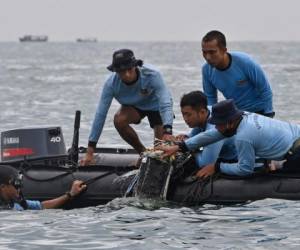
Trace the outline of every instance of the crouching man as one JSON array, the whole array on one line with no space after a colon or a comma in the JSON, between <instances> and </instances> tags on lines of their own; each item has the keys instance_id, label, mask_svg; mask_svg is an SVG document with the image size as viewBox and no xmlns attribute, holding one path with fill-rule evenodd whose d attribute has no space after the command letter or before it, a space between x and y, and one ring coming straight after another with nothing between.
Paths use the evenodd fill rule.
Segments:
<instances>
[{"instance_id":1,"label":"crouching man","mask_svg":"<svg viewBox=\"0 0 300 250\"><path fill-rule=\"evenodd\" d=\"M199 91L193 91L189 93L182 96L180 104L182 115L186 124L192 129L190 133L186 135L180 135L176 137L182 142L187 139L193 141L195 136L211 129L214 129L214 125L209 123L208 120L210 116L210 107L207 106L207 98L203 92ZM234 141L234 137L230 137L211 144L204 147L202 151L194 154L197 166L200 169L210 164L214 164L218 161L232 162L236 160L237 156ZM201 171L199 170L196 176L200 175Z\"/></svg>"},{"instance_id":2,"label":"crouching man","mask_svg":"<svg viewBox=\"0 0 300 250\"><path fill-rule=\"evenodd\" d=\"M211 117L208 120L209 123L214 124L217 131L226 138L235 137L234 142L237 153L238 163L231 163L209 164L202 168L196 175L200 177L206 177L211 175L218 171L230 175L245 176L253 174L257 168L265 167L263 163L256 163L256 158L279 161L283 161L282 172L299 172L300 156L300 126L298 125L266 117L258 114L245 112L238 109L231 98L213 105ZM202 146L207 145L207 142L213 143L222 139L213 128L197 135L190 139L183 141L178 145L170 147L160 147L165 152L164 156L172 155L178 151L191 151Z\"/></svg>"}]
</instances>

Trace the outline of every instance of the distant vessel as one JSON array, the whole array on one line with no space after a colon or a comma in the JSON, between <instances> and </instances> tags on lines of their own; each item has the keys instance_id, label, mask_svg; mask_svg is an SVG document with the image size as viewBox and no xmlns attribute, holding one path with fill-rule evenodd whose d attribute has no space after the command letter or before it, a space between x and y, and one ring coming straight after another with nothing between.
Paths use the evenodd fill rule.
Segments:
<instances>
[{"instance_id":1,"label":"distant vessel","mask_svg":"<svg viewBox=\"0 0 300 250\"><path fill-rule=\"evenodd\" d=\"M47 42L48 40L48 36L43 36L45 35L41 36L27 35L23 35L25 36L19 38L19 41L22 42Z\"/></svg>"},{"instance_id":2,"label":"distant vessel","mask_svg":"<svg viewBox=\"0 0 300 250\"><path fill-rule=\"evenodd\" d=\"M81 42L94 43L98 42L97 38L92 37L88 37L86 38L80 38L76 39L77 42Z\"/></svg>"}]
</instances>

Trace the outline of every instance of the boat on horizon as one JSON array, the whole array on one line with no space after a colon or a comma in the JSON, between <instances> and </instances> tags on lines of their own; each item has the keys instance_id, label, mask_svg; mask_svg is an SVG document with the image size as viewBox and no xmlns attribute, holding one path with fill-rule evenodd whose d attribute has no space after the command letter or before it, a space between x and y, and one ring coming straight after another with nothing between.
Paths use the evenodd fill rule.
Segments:
<instances>
[{"instance_id":1,"label":"boat on horizon","mask_svg":"<svg viewBox=\"0 0 300 250\"><path fill-rule=\"evenodd\" d=\"M19 38L19 41L22 42L47 42L48 40L48 36L44 35L24 35L24 36Z\"/></svg>"},{"instance_id":2,"label":"boat on horizon","mask_svg":"<svg viewBox=\"0 0 300 250\"><path fill-rule=\"evenodd\" d=\"M94 37L87 37L85 38L78 38L77 37L76 42L85 43L97 43L98 41L98 39Z\"/></svg>"}]
</instances>

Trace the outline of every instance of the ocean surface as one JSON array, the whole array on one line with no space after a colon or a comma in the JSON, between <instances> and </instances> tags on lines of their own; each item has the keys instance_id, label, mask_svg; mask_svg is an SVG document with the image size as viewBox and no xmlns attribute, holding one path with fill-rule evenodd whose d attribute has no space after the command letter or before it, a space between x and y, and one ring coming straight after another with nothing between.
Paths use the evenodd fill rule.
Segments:
<instances>
[{"instance_id":1,"label":"ocean surface","mask_svg":"<svg viewBox=\"0 0 300 250\"><path fill-rule=\"evenodd\" d=\"M73 210L51 210L18 212L14 211L0 211L0 249L224 249L300 249L300 203L296 201L274 200L268 199L240 205L230 206L207 205L196 207L184 207L166 203L155 206L147 201L140 201L132 199L116 199L107 205ZM176 117L174 125L175 134L188 130L181 116L179 105L180 97L189 91L201 89L201 66L204 62L202 57L200 43L194 42L165 42L121 43L117 42L81 43L0 43L0 131L26 127L62 126L66 145L70 146L72 139L75 110L81 110L80 145L86 146L89 132L102 86L109 73L106 68L111 62L112 51L122 48L130 48L134 50L136 57L154 65L160 69L167 84L172 92ZM251 54L262 66L270 80L274 95L273 100L277 118L292 121L300 124L300 91L298 94L300 79L300 43L274 42L228 42L229 50L240 50ZM115 130L112 122L113 116L119 106L118 102L113 102L108 115L103 133L97 146L117 146L128 147ZM146 146L151 146L153 135L146 120L134 127Z\"/></svg>"}]
</instances>

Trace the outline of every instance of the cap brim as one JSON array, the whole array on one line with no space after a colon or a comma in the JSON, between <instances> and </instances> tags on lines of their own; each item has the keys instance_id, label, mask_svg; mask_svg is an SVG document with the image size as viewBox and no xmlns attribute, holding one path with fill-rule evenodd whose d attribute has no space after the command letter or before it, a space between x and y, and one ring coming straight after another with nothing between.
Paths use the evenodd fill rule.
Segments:
<instances>
[{"instance_id":1,"label":"cap brim","mask_svg":"<svg viewBox=\"0 0 300 250\"><path fill-rule=\"evenodd\" d=\"M114 68L112 64L108 66L107 65L107 69L110 71L114 72Z\"/></svg>"},{"instance_id":2,"label":"cap brim","mask_svg":"<svg viewBox=\"0 0 300 250\"><path fill-rule=\"evenodd\" d=\"M108 70L114 72L122 71L128 69L129 69L138 65L138 61L137 60L133 62L132 62L129 64L117 66L115 66L112 64L107 67Z\"/></svg>"},{"instance_id":3,"label":"cap brim","mask_svg":"<svg viewBox=\"0 0 300 250\"><path fill-rule=\"evenodd\" d=\"M227 118L221 118L210 116L212 117L208 118L208 122L211 124L217 125L224 124L225 124L234 120L238 118L243 115L244 112L240 110L238 110L235 114Z\"/></svg>"}]
</instances>

